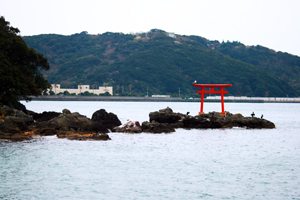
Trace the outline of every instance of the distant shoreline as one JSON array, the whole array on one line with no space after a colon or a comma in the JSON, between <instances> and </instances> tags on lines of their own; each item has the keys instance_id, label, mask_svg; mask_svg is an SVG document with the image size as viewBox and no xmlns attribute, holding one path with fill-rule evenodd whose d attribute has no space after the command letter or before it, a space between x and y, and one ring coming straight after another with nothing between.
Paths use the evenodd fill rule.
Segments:
<instances>
[{"instance_id":1,"label":"distant shoreline","mask_svg":"<svg viewBox=\"0 0 300 200\"><path fill-rule=\"evenodd\" d=\"M141 97L121 96L32 96L30 97L32 101L116 101L139 102L199 102L199 98L193 98L185 99L177 97L164 98L158 97ZM244 98L234 97L236 98L230 97L225 97L225 101L227 102L244 103L300 103L300 98L279 98L281 97L276 98L274 97L268 98L252 97ZM204 100L206 101L204 102L218 102L221 100L218 98L209 98Z\"/></svg>"}]
</instances>

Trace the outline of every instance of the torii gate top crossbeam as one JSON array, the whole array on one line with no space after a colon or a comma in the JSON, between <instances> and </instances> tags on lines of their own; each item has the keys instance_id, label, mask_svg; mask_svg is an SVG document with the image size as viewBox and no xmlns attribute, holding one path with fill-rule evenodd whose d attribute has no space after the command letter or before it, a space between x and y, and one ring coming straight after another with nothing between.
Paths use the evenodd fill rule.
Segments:
<instances>
[{"instance_id":1,"label":"torii gate top crossbeam","mask_svg":"<svg viewBox=\"0 0 300 200\"><path fill-rule=\"evenodd\" d=\"M223 88L230 87L233 85L231 84L200 84L194 83L193 85L194 87L198 87L202 88L202 87L207 88L211 88L214 87L212 88L219 87L221 88L222 86Z\"/></svg>"}]
</instances>

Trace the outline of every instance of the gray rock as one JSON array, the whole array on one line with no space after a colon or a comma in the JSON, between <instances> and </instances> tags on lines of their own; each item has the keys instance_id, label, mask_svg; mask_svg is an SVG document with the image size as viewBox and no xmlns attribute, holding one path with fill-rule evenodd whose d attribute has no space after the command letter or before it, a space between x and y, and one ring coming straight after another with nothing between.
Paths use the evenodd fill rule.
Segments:
<instances>
[{"instance_id":1,"label":"gray rock","mask_svg":"<svg viewBox=\"0 0 300 200\"><path fill-rule=\"evenodd\" d=\"M27 113L31 115L35 121L40 122L44 121L48 121L54 118L59 116L61 113L62 115L62 113L50 111L51 112L45 112L47 111L40 113L36 113L31 111L27 111Z\"/></svg>"},{"instance_id":2,"label":"gray rock","mask_svg":"<svg viewBox=\"0 0 300 200\"><path fill-rule=\"evenodd\" d=\"M221 128L230 128L234 127L253 128L259 129L264 128L275 128L275 124L267 120L254 117L245 117L240 114L234 114L227 112L225 117L219 113L215 112L211 112L206 114L195 116L191 116L179 113L174 113L171 108L167 108L154 112L149 113L149 120L152 124L152 122L157 122L152 125L154 127L159 127L158 124L162 124L163 127L184 128L189 129L193 128L202 129L212 128L210 129ZM149 129L149 124L145 122L145 130Z\"/></svg>"},{"instance_id":3,"label":"gray rock","mask_svg":"<svg viewBox=\"0 0 300 200\"><path fill-rule=\"evenodd\" d=\"M175 132L175 131L174 127L170 126L168 123L159 123L154 121L152 122L143 122L142 125L142 130L143 132L154 133L168 133Z\"/></svg>"},{"instance_id":4,"label":"gray rock","mask_svg":"<svg viewBox=\"0 0 300 200\"><path fill-rule=\"evenodd\" d=\"M64 114L71 114L71 111L67 109L63 109L62 112Z\"/></svg>"},{"instance_id":5,"label":"gray rock","mask_svg":"<svg viewBox=\"0 0 300 200\"><path fill-rule=\"evenodd\" d=\"M113 113L108 113L104 110L106 109L100 109L93 113L92 118L93 124L94 122L95 127L104 127L104 128L112 130L113 128L121 125L121 123L117 116Z\"/></svg>"},{"instance_id":6,"label":"gray rock","mask_svg":"<svg viewBox=\"0 0 300 200\"><path fill-rule=\"evenodd\" d=\"M172 109L168 107L167 108L159 110L160 111L150 112L149 117L149 121L152 122L154 121L160 123L165 123L169 124L173 127L178 128L182 126L182 120L188 115L186 115L179 113L174 113Z\"/></svg>"},{"instance_id":7,"label":"gray rock","mask_svg":"<svg viewBox=\"0 0 300 200\"><path fill-rule=\"evenodd\" d=\"M22 111L5 106L1 106L0 109L0 139L19 140L30 139L32 136L31 132L29 135L29 126L34 122L32 116L26 114ZM26 134L24 133L27 132Z\"/></svg>"},{"instance_id":8,"label":"gray rock","mask_svg":"<svg viewBox=\"0 0 300 200\"><path fill-rule=\"evenodd\" d=\"M183 119L183 127L180 128L185 128L189 129L194 128L210 128L211 126L211 121L207 118L205 118L201 116L197 116L193 117L194 116L189 116Z\"/></svg>"},{"instance_id":9,"label":"gray rock","mask_svg":"<svg viewBox=\"0 0 300 200\"><path fill-rule=\"evenodd\" d=\"M58 131L96 131L94 127L93 123L90 119L85 116L78 114L80 113L63 112L62 114L48 121L41 122L37 124L38 133L42 135L47 135L51 134L52 131L53 135Z\"/></svg>"},{"instance_id":10,"label":"gray rock","mask_svg":"<svg viewBox=\"0 0 300 200\"><path fill-rule=\"evenodd\" d=\"M96 124L90 119L85 116L80 114L76 112L73 113L64 111L63 113L56 117L48 121L44 121L37 123L36 129L36 133L43 136L48 135L56 135L60 138L65 138L73 140L110 140L109 136L107 135L108 129L103 127Z\"/></svg>"},{"instance_id":11,"label":"gray rock","mask_svg":"<svg viewBox=\"0 0 300 200\"><path fill-rule=\"evenodd\" d=\"M139 122L137 121L128 121L128 122L122 125L123 126L115 127L113 130L113 132L131 133L140 133L142 132L142 128Z\"/></svg>"},{"instance_id":12,"label":"gray rock","mask_svg":"<svg viewBox=\"0 0 300 200\"><path fill-rule=\"evenodd\" d=\"M102 140L106 141L107 140L111 140L111 138L105 133L86 132L81 132L75 131L77 132L71 131L59 131L57 135L58 138L64 138L72 140Z\"/></svg>"},{"instance_id":13,"label":"gray rock","mask_svg":"<svg viewBox=\"0 0 300 200\"><path fill-rule=\"evenodd\" d=\"M272 122L265 119L262 119L254 117L244 117L242 118L236 119L232 121L233 125L239 127L243 127L251 129L270 129L275 128L275 124Z\"/></svg>"}]
</instances>

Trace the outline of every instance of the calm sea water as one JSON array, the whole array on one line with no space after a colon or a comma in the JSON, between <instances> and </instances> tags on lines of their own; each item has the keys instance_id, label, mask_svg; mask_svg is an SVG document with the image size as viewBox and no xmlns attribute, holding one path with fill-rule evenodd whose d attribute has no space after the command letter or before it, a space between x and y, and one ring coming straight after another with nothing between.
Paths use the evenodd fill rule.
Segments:
<instances>
[{"instance_id":1,"label":"calm sea water","mask_svg":"<svg viewBox=\"0 0 300 200\"><path fill-rule=\"evenodd\" d=\"M0 142L0 199L126 199L210 199L236 199L240 200L249 199L273 200L300 199L300 104L284 104L226 103L226 110L247 115L254 111L258 117L262 115L275 123L278 128L271 130L248 130L239 128L218 130L188 130L178 129L176 133L155 135L146 133L135 135L115 133L110 133L111 141L72 141L51 136L24 142L11 143L7 142ZM64 107L90 117L94 111L103 108L118 115L122 122L131 119L141 121L148 120L148 113L169 106L176 112L196 114L199 108L199 103L183 103L111 102L31 102L26 104L27 108L37 112L48 111L61 111ZM220 105L216 103L206 103L205 111L220 110Z\"/></svg>"}]
</instances>

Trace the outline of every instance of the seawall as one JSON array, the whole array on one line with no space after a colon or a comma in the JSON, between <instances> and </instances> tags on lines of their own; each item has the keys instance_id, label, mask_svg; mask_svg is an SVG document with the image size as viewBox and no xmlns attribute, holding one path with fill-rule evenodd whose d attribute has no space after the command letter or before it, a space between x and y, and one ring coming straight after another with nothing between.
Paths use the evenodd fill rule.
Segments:
<instances>
[{"instance_id":1,"label":"seawall","mask_svg":"<svg viewBox=\"0 0 300 200\"><path fill-rule=\"evenodd\" d=\"M165 98L159 97L143 97L121 96L31 96L30 98L34 101L121 101L144 102L199 102L199 98L191 98L187 99L176 97ZM248 103L246 102L253 103L300 103L300 98L277 98L273 97L267 98L256 97L240 98L226 98L225 96L225 102L235 102ZM206 97L205 102L220 102L220 98L207 98Z\"/></svg>"}]
</instances>

